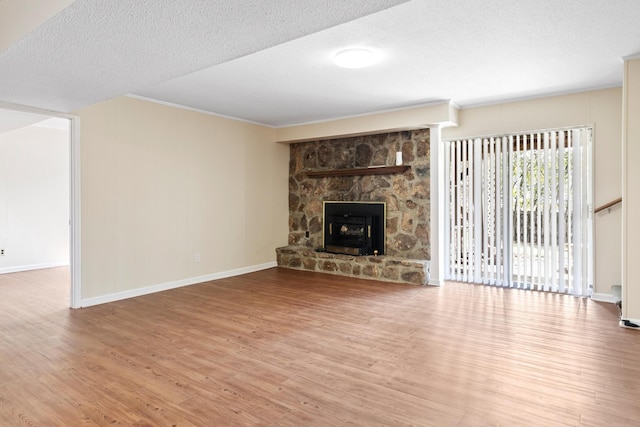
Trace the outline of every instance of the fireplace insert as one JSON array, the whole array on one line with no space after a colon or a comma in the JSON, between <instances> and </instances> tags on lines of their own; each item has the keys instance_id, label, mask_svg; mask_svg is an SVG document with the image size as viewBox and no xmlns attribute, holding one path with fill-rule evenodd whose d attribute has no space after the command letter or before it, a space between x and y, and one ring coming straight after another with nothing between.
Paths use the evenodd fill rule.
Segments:
<instances>
[{"instance_id":1,"label":"fireplace insert","mask_svg":"<svg viewBox=\"0 0 640 427\"><path fill-rule=\"evenodd\" d=\"M340 202L324 201L324 248L326 252L354 255L383 255L385 239L385 202Z\"/></svg>"}]
</instances>

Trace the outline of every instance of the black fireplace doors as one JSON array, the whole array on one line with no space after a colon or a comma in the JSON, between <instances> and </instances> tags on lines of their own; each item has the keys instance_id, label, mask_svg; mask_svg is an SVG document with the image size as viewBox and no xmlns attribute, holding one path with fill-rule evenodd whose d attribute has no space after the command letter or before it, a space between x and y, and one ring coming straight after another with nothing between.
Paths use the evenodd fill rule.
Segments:
<instances>
[{"instance_id":1,"label":"black fireplace doors","mask_svg":"<svg viewBox=\"0 0 640 427\"><path fill-rule=\"evenodd\" d=\"M334 202L325 201L324 206L324 250L328 252L355 255L383 255L385 238L385 202Z\"/></svg>"}]
</instances>

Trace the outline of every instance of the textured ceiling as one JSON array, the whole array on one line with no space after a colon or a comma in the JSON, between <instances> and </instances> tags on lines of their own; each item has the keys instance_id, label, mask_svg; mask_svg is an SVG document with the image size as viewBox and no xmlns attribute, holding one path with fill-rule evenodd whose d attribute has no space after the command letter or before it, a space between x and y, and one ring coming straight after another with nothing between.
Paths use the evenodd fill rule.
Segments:
<instances>
[{"instance_id":1,"label":"textured ceiling","mask_svg":"<svg viewBox=\"0 0 640 427\"><path fill-rule=\"evenodd\" d=\"M143 87L240 57L362 16L400 3L404 0L324 0L320 2L313 0L118 0L77 0L67 8L0 54L0 100L25 105L67 112L80 107L127 93Z\"/></svg>"},{"instance_id":2,"label":"textured ceiling","mask_svg":"<svg viewBox=\"0 0 640 427\"><path fill-rule=\"evenodd\" d=\"M464 106L622 85L622 58L640 52L640 3L636 0L539 0L521 3L510 0L416 0L410 1L264 0L140 0L136 1L78 0L0 55L0 100L66 112L96 102L128 93L273 126L282 126L419 105L447 99ZM350 46L370 47L382 54L382 60L371 68L352 70L335 68L330 59L335 52Z\"/></svg>"}]
</instances>

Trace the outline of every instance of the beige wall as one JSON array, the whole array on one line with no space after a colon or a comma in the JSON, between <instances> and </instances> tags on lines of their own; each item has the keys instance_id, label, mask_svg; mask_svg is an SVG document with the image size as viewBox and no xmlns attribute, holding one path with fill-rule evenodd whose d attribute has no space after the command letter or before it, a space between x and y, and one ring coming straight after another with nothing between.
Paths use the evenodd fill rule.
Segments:
<instances>
[{"instance_id":1,"label":"beige wall","mask_svg":"<svg viewBox=\"0 0 640 427\"><path fill-rule=\"evenodd\" d=\"M595 208L621 196L622 192L622 183L619 171L621 167L622 93L620 88L608 89L473 108L459 110L459 127L445 128L442 132L442 139L480 136L523 131L558 128L581 125L594 125L594 202ZM611 295L611 285L619 285L621 281L621 209L618 205L609 211L604 211L594 216L595 238L595 264L594 293Z\"/></svg>"},{"instance_id":2,"label":"beige wall","mask_svg":"<svg viewBox=\"0 0 640 427\"><path fill-rule=\"evenodd\" d=\"M273 129L125 97L121 97L79 110L81 127L82 299L126 293L133 290L169 283L180 283L191 279L276 262L275 247L287 245L288 205L287 199L289 146L276 143ZM195 262L195 253L200 253L201 261Z\"/></svg>"},{"instance_id":3,"label":"beige wall","mask_svg":"<svg viewBox=\"0 0 640 427\"><path fill-rule=\"evenodd\" d=\"M636 265L640 260L640 224L638 220L640 209L640 149L640 87L640 59L625 60L623 93L624 103L623 128L623 181L624 185L623 202L623 318L632 319L636 322L640 321L640 271Z\"/></svg>"}]
</instances>

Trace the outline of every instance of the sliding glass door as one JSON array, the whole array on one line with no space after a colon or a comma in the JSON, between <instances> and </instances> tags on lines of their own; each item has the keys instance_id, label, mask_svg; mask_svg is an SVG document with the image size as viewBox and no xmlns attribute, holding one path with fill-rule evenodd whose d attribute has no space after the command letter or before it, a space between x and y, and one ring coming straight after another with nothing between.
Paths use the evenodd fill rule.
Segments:
<instances>
[{"instance_id":1,"label":"sliding glass door","mask_svg":"<svg viewBox=\"0 0 640 427\"><path fill-rule=\"evenodd\" d=\"M589 295L592 287L592 157L591 128L570 129L459 140L445 141L445 160L449 189L446 209L449 215L445 246L448 264L447 279L502 286Z\"/></svg>"}]
</instances>

